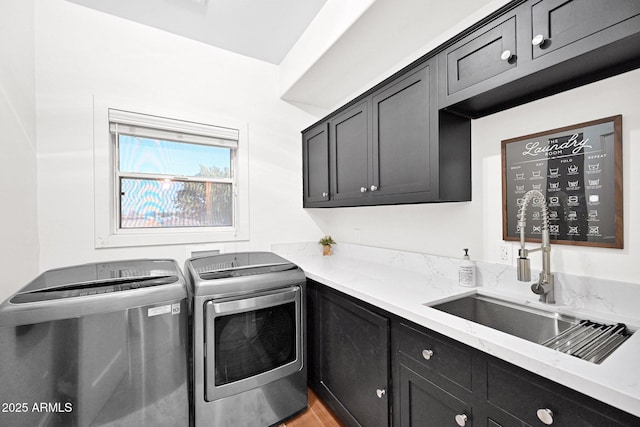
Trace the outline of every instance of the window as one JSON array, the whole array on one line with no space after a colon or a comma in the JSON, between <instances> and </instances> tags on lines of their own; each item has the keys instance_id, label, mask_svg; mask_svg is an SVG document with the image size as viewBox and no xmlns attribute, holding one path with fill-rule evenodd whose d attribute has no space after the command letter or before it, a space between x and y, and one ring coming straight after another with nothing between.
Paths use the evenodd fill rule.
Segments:
<instances>
[{"instance_id":1,"label":"window","mask_svg":"<svg viewBox=\"0 0 640 427\"><path fill-rule=\"evenodd\" d=\"M237 131L228 129L158 118L109 109L110 129L115 147L116 159L117 219L120 229L195 227L232 227L234 223L234 199L235 151L237 147Z\"/></svg>"},{"instance_id":2,"label":"window","mask_svg":"<svg viewBox=\"0 0 640 427\"><path fill-rule=\"evenodd\" d=\"M127 246L243 240L248 238L247 226L246 149L242 149L241 139L244 131L241 126L225 126L206 124L199 118L195 120L174 119L159 115L137 113L129 110L95 105L94 122L96 136L101 128L106 132L107 148L97 136L94 143L94 166L96 170L96 247ZM98 118L103 124L106 117L108 126L98 125ZM103 163L99 159L106 155L109 161ZM104 206L109 206L107 217L104 213Z\"/></svg>"}]
</instances>

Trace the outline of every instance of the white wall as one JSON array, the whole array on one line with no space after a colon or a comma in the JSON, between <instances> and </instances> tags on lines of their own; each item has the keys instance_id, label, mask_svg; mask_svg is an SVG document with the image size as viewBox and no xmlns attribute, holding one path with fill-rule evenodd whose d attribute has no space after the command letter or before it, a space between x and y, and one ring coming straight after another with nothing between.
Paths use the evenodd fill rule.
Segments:
<instances>
[{"instance_id":1,"label":"white wall","mask_svg":"<svg viewBox=\"0 0 640 427\"><path fill-rule=\"evenodd\" d=\"M502 234L501 199L501 178L500 141L537 132L621 114L623 127L623 191L624 249L573 247L565 245L553 245L551 262L554 270L592 277L626 281L640 284L640 228L637 221L640 209L640 105L640 69L631 72L531 103L472 122L472 141L477 150L474 154L474 163L482 169L483 235L484 259L493 260L497 258L498 244ZM532 265L538 268L542 262L538 259L532 257Z\"/></svg>"},{"instance_id":2,"label":"white wall","mask_svg":"<svg viewBox=\"0 0 640 427\"><path fill-rule=\"evenodd\" d=\"M93 121L92 100L93 95L126 98L150 105L212 114L247 121L249 129L250 242L224 244L226 250L268 250L271 243L318 239L321 231L301 208L302 184L300 130L316 118L278 99L278 70L276 66L225 51L60 0L36 1L36 49L38 168L38 186L41 270L97 260L143 257L172 257L182 264L187 254L186 248L180 245L113 249L94 249Z\"/></svg>"},{"instance_id":3,"label":"white wall","mask_svg":"<svg viewBox=\"0 0 640 427\"><path fill-rule=\"evenodd\" d=\"M3 0L0 4L0 56L2 63L0 67L0 149L0 251L0 270L4 273L0 283L0 302L31 280L38 270L37 196L35 99L34 56L34 2L30 0Z\"/></svg>"},{"instance_id":4,"label":"white wall","mask_svg":"<svg viewBox=\"0 0 640 427\"><path fill-rule=\"evenodd\" d=\"M501 241L500 140L617 114L623 114L625 250L554 246L551 264L556 271L639 283L640 234L634 220L640 210L639 171L630 166L640 164L640 108L634 100L640 99L640 70L473 121L473 202L335 209L301 209L301 160L299 131L318 119L286 103L278 98L278 70L275 66L207 46L60 0L39 1L10 0L0 4L0 51L4 61L0 71L0 124L5 132L0 147L0 194L3 198L0 265L6 276L0 286L0 301L40 271L59 266L99 260L141 257L172 257L182 262L188 253L184 245L95 250L94 245L94 215L92 95L125 97L163 106L202 111L248 121L250 143L251 241L224 245L226 250L267 249L271 243L316 240L321 233L332 234L337 240L456 257L461 255L461 248L468 246L474 259L497 261L497 245Z\"/></svg>"},{"instance_id":5,"label":"white wall","mask_svg":"<svg viewBox=\"0 0 640 427\"><path fill-rule=\"evenodd\" d=\"M554 245L552 251L552 270L566 273L640 283L640 230L637 219L640 212L640 106L640 70L631 72L489 116L472 122L472 202L457 203L329 209L309 209L308 213L326 233L341 241L455 257L462 256L462 248L468 247L473 258L493 262L498 260L498 244L502 242L501 215L501 141L507 139L619 114L623 115L624 250ZM539 268L540 262L535 253L532 257L532 266Z\"/></svg>"}]
</instances>

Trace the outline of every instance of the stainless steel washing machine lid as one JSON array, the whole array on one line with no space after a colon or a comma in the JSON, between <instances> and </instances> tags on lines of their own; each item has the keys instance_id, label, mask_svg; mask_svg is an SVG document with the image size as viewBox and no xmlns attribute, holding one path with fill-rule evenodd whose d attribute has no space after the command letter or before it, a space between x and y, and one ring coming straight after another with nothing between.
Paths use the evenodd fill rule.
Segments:
<instances>
[{"instance_id":1,"label":"stainless steel washing machine lid","mask_svg":"<svg viewBox=\"0 0 640 427\"><path fill-rule=\"evenodd\" d=\"M194 268L200 279L205 280L212 280L277 272L296 269L298 267L289 261L271 252L241 252L239 253L232 253L209 256L190 260Z\"/></svg>"},{"instance_id":2,"label":"stainless steel washing machine lid","mask_svg":"<svg viewBox=\"0 0 640 427\"><path fill-rule=\"evenodd\" d=\"M218 298L234 295L240 295L248 293L299 284L305 281L305 274L298 266L275 254L268 252L239 252L193 258L188 260L185 264L185 273L191 282L191 289L195 298L200 296Z\"/></svg>"},{"instance_id":3,"label":"stainless steel washing machine lid","mask_svg":"<svg viewBox=\"0 0 640 427\"><path fill-rule=\"evenodd\" d=\"M165 302L188 297L183 275L175 261L166 259L159 260L141 259L98 263L94 263L49 270L43 273L0 305L0 326L12 326L86 315L94 313L115 311L122 309Z\"/></svg>"}]
</instances>

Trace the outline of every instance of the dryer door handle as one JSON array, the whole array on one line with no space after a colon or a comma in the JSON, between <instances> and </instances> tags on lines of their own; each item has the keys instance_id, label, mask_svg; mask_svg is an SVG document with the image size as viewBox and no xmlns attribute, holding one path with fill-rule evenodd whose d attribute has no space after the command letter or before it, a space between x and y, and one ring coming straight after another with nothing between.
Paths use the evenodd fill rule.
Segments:
<instances>
[{"instance_id":1,"label":"dryer door handle","mask_svg":"<svg viewBox=\"0 0 640 427\"><path fill-rule=\"evenodd\" d=\"M215 301L210 301L206 304L212 304L215 315L226 315L235 313L248 311L275 306L295 301L300 291L300 286L293 286L293 287L275 292L253 296L236 297L230 300Z\"/></svg>"}]
</instances>

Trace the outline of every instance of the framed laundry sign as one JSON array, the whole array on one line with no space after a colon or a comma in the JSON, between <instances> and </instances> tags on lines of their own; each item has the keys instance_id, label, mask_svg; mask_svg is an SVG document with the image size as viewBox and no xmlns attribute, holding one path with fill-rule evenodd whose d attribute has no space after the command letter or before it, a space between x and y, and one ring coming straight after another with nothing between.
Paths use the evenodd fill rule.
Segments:
<instances>
[{"instance_id":1,"label":"framed laundry sign","mask_svg":"<svg viewBox=\"0 0 640 427\"><path fill-rule=\"evenodd\" d=\"M545 195L548 208L550 243L615 248L623 248L622 115L610 117L502 141L503 240L519 240L518 216L526 193L530 190L538 190ZM541 240L543 221L541 208L531 205L526 207L526 241L535 242Z\"/></svg>"}]
</instances>

